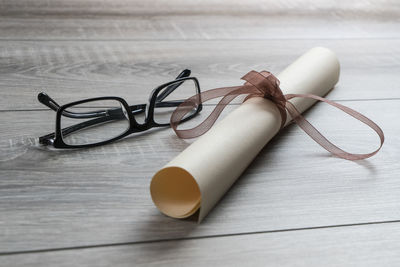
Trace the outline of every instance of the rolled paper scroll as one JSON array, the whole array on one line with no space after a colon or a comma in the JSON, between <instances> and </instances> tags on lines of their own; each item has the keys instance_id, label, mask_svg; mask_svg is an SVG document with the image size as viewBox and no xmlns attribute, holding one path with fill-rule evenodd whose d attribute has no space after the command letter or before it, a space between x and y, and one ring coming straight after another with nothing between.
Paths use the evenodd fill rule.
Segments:
<instances>
[{"instance_id":1,"label":"rolled paper scroll","mask_svg":"<svg viewBox=\"0 0 400 267\"><path fill-rule=\"evenodd\" d=\"M151 195L154 203L162 213L175 218L186 218L198 211L198 221L202 220L236 180L260 151L279 130L290 122L290 113L283 116L282 111L277 104L263 97L251 97L188 147L153 176L150 187ZM323 96L338 83L340 68L338 60L334 53L328 49L320 47L315 47L299 58L282 72L278 76L283 94L298 94ZM297 98L290 101L299 112L303 112L317 100L310 98ZM383 132L380 143L383 143ZM283 121L284 116L289 118Z\"/></svg>"}]
</instances>

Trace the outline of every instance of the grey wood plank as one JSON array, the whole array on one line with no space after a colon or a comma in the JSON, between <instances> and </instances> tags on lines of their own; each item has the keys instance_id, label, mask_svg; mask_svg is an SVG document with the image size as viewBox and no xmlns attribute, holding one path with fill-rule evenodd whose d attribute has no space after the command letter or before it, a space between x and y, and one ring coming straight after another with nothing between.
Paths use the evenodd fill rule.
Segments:
<instances>
[{"instance_id":1,"label":"grey wood plank","mask_svg":"<svg viewBox=\"0 0 400 267\"><path fill-rule=\"evenodd\" d=\"M34 95L42 88L62 103L85 97L113 94L122 96L132 103L145 102L151 88L174 77L181 69L190 66L206 88L237 84L240 76L250 68L264 67L265 63L257 52L267 48L268 68L281 69L311 45L332 46L340 54L344 69L339 86L328 96L333 100L398 98L398 43L399 3L395 1L365 1L354 3L271 1L224 2L154 1L150 2L120 1L9 1L0 2L0 40L38 40L38 42L1 42L0 47L0 109L39 109ZM353 106L370 110L371 116L379 115L392 146L373 160L356 165L315 154L318 148L308 143L296 128L291 127L269 145L209 218L206 225L171 220L160 215L151 203L148 194L148 181L154 172L186 146L187 142L176 139L170 130L161 130L131 138L107 147L83 151L51 151L38 147L33 137L52 130L54 114L48 111L18 112L1 112L0 181L0 251L17 251L131 242L249 232L348 223L399 219L398 188L395 178L398 174L398 125L392 125L398 108L398 101L373 101L369 102L349 102ZM351 128L354 133L344 134L338 132L352 124L346 121L341 125L329 125L318 116L320 111L330 117L329 109L310 112L311 117L333 132L333 138L344 143L353 138L355 147L374 140L363 128ZM38 254L32 257L6 259L7 265L33 262L57 264L61 257L71 262L72 258L64 254L50 254L49 259ZM385 243L375 242L372 246L353 253L361 263L380 263L376 247ZM136 262L117 249L103 252L105 264ZM166 247L161 242L158 248L145 248L145 265L150 258L164 261ZM389 243L387 263L394 263L397 258L389 252L399 249ZM79 262L90 266L93 260L84 250ZM335 251L339 234L324 248ZM186 41L122 42L121 40L178 40ZM296 161L299 153L309 153L300 159L311 164L307 167ZM188 261L201 255L184 251ZM319 252L315 265L328 256ZM93 40L89 42L59 42L59 40ZM192 42L187 40L223 40L235 41ZM318 162L332 164L327 168L316 166ZM199 245L198 250L204 251L208 243ZM92 42L101 39L118 42ZM374 255L367 260L359 255ZM316 170L310 177L308 168ZM288 166L300 169L287 170ZM55 42L41 42L50 39Z\"/></svg>"},{"instance_id":2,"label":"grey wood plank","mask_svg":"<svg viewBox=\"0 0 400 267\"><path fill-rule=\"evenodd\" d=\"M177 1L118 1L64 1L2 1L0 11L0 39L37 40L65 40L78 39L83 40L114 39L146 40L215 39L322 39L399 38L399 23L400 5L398 1L359 1L355 4L346 2L334 3L330 1L258 1L223 1L203 1L199 2Z\"/></svg>"},{"instance_id":3,"label":"grey wood plank","mask_svg":"<svg viewBox=\"0 0 400 267\"><path fill-rule=\"evenodd\" d=\"M333 11L329 14L317 13L307 16L303 14L291 15L286 14L226 15L222 16L214 15L194 15L150 16L111 16L90 18L74 17L45 16L35 17L28 16L18 17L8 17L0 16L0 40L6 40L216 40L247 40L251 39L266 40L282 39L286 40L301 39L374 39L381 38L385 39L400 38L398 18L391 19L379 17L375 19L371 16L361 17L356 16L348 18Z\"/></svg>"},{"instance_id":4,"label":"grey wood plank","mask_svg":"<svg viewBox=\"0 0 400 267\"><path fill-rule=\"evenodd\" d=\"M261 70L266 69L276 73L282 70L300 55L312 47L320 45L329 47L338 54L342 67L341 78L337 87L328 97L332 99L368 99L399 98L400 70L400 40L299 40L287 42L283 40L270 40L266 41L183 41L101 42L0 42L0 110L14 110L43 108L37 101L36 96L39 91L46 91L62 103L68 102L83 98L105 95L115 95L123 97L132 103L146 102L151 89L160 84L171 80L184 68L192 69L193 75L199 78L203 90L224 86L237 85L241 83L240 78L251 69Z\"/></svg>"},{"instance_id":5,"label":"grey wood plank","mask_svg":"<svg viewBox=\"0 0 400 267\"><path fill-rule=\"evenodd\" d=\"M58 0L49 1L43 0L21 0L17 1L9 0L2 0L0 14L4 16L32 16L36 15L41 16L45 15L70 16L85 16L91 18L94 16L120 15L145 15L149 16L156 15L183 15L187 14L194 15L258 14L267 15L272 15L299 14L306 15L315 14L328 15L333 13L339 16L359 17L376 18L374 17L392 19L397 17L400 7L398 1L394 0L379 0L375 1L365 0L355 2L342 2L334 3L328 0L317 1L307 0L298 1L294 2L289 0L278 1L266 0L261 1L253 0L248 0L245 3L239 0L227 1L215 1L209 0L197 1L173 0L169 1L157 0L150 1L128 0L115 0L111 2L102 0L88 0L84 2L77 0L72 0L68 1Z\"/></svg>"},{"instance_id":6,"label":"grey wood plank","mask_svg":"<svg viewBox=\"0 0 400 267\"><path fill-rule=\"evenodd\" d=\"M3 256L1 258L5 266L70 266L72 261L74 265L85 266L206 266L211 264L221 266L396 266L400 260L400 233L400 223L365 225L306 230L266 233L247 235L229 236L139 244L74 250L56 251L28 254Z\"/></svg>"},{"instance_id":7,"label":"grey wood plank","mask_svg":"<svg viewBox=\"0 0 400 267\"><path fill-rule=\"evenodd\" d=\"M397 115L400 111L400 100L345 102L350 106L370 117L383 127L386 135L386 144L377 156L367 161L352 162L331 157L319 147L295 126L290 126L268 145L202 224L198 225L194 222L170 219L160 214L152 204L148 189L151 176L162 166L187 146L187 141L179 140L169 128L136 136L111 145L93 149L72 151L53 151L37 146L33 138L52 130L54 114L50 111L2 112L0 176L0 252L8 252L95 245L243 233L346 224L399 220L400 187L398 181L400 163L398 153L400 145ZM318 104L306 115L332 140L355 152L364 152L377 145L378 140L369 129L344 116L338 119L338 114L325 105Z\"/></svg>"}]
</instances>

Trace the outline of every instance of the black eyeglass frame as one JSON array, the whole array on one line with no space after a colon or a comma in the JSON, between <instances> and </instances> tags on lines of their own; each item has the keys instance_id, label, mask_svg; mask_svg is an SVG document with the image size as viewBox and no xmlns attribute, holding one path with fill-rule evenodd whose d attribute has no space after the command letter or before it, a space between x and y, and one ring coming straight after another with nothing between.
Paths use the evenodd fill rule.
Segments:
<instances>
[{"instance_id":1,"label":"black eyeglass frame","mask_svg":"<svg viewBox=\"0 0 400 267\"><path fill-rule=\"evenodd\" d=\"M53 103L52 109L55 109L53 105L58 106L56 113L56 123L55 132L41 137L39 137L39 143L46 145L52 145L56 148L87 148L109 144L110 143L123 138L133 133L142 132L155 127L162 127L169 126L169 123L157 123L154 119L154 110L156 106L172 107L176 107L186 99L184 99L177 101L161 102L157 102L157 97L161 90L165 89L170 91L164 98L177 88L184 82L189 80L193 81L195 85L196 93L199 97L196 111L192 114L191 114L182 121L187 121L198 115L202 108L200 96L200 88L199 81L194 77L180 77L184 75L190 75L190 71L185 70L174 80L161 85L152 90L148 104L142 104L130 106L128 104L123 98L112 96L99 97L86 99L73 102L60 106L53 100L42 92L38 97L40 102L44 103L43 97L48 97ZM76 125L61 129L61 116L65 116L66 113L71 113L65 110L72 106L78 105L89 102L98 101L102 100L115 100L122 104L123 108L127 111L127 115L129 120L129 126L126 131L117 136L105 141L89 144L74 145L66 144L63 139L63 132L67 129L73 130L67 133L75 131L73 127L76 127ZM134 116L135 114L145 112L145 119L143 124L138 123ZM166 88L177 84L179 85L172 89ZM93 121L98 119L90 120L79 124L84 124L88 122ZM85 128L87 126L84 126L77 129Z\"/></svg>"}]
</instances>

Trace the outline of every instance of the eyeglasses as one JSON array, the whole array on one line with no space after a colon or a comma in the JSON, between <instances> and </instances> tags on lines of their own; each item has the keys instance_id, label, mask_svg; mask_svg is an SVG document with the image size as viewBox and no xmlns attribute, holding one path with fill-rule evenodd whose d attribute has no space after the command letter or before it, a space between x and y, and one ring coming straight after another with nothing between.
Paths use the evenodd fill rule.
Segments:
<instances>
[{"instance_id":1,"label":"eyeglasses","mask_svg":"<svg viewBox=\"0 0 400 267\"><path fill-rule=\"evenodd\" d=\"M192 71L186 69L179 74L176 79L167 83L160 85L151 92L148 103L129 106L125 100L119 97L109 96L86 99L66 104L61 106L57 103L45 93L39 93L38 98L39 102L56 111L56 123L55 132L39 137L39 143L45 145L52 145L56 148L77 148L92 147L106 144L115 141L133 133L145 131L154 127L158 127L169 126L169 121L172 113L176 107L192 96L197 95L199 99L195 100L195 105L191 106L192 110L184 117L183 121L189 120L195 116L202 110L202 106L200 96L200 86L198 80L194 77L189 77ZM134 118L144 114L144 122L140 123Z\"/></svg>"}]
</instances>

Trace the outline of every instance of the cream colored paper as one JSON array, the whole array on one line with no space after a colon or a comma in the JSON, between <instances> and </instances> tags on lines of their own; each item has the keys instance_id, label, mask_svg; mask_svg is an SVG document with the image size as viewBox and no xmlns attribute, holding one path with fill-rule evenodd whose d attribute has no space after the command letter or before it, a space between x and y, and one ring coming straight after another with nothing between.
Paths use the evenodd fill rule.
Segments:
<instances>
[{"instance_id":1,"label":"cream colored paper","mask_svg":"<svg viewBox=\"0 0 400 267\"><path fill-rule=\"evenodd\" d=\"M260 151L279 130L281 119L279 111L272 102L263 98L255 97L246 101L213 127L205 134L199 138L153 176L150 187L151 194L153 201L160 211L171 217L178 218L186 218L193 214L200 208L198 220L202 220L247 167ZM317 47L310 50L294 62L277 76L281 83L280 86L284 94L293 93L308 93L323 96L338 82L340 67L337 58L333 52L325 48ZM290 101L302 112L311 106L315 101L311 99L296 98Z\"/></svg>"}]
</instances>

